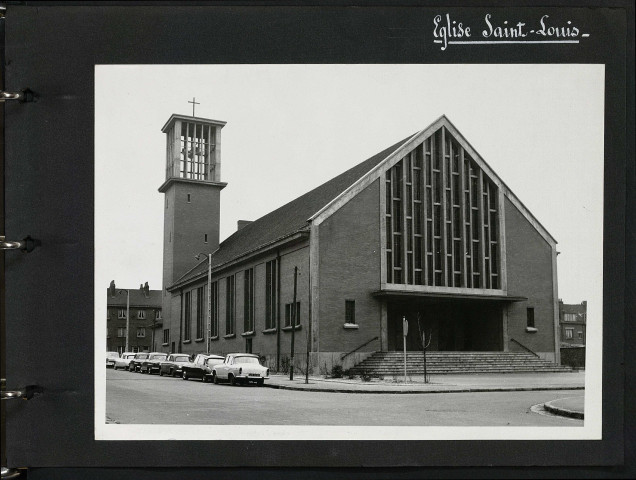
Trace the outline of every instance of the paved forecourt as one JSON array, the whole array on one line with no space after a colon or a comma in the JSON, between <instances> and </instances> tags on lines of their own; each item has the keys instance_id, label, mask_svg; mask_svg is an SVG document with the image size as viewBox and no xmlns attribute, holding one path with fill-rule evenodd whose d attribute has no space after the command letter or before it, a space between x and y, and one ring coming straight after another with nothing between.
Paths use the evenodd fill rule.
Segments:
<instances>
[{"instance_id":1,"label":"paved forecourt","mask_svg":"<svg viewBox=\"0 0 636 480\"><path fill-rule=\"evenodd\" d=\"M106 421L111 423L134 424L219 424L306 425L489 426L583 426L582 420L549 415L540 415L530 410L533 406L557 399L582 394L575 387L571 390L464 392L442 393L387 395L383 393L369 393L362 395L324 391L287 390L278 388L261 388L254 386L234 387L224 384L216 385L194 380L185 381L179 378L162 377L108 369L107 374ZM276 385L278 377L273 377L271 383Z\"/></svg>"}]
</instances>

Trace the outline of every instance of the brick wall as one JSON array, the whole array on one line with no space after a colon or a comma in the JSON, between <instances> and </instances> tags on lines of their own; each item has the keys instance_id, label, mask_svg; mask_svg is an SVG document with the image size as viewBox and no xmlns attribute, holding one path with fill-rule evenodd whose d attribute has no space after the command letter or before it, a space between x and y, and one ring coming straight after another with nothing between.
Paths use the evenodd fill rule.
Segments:
<instances>
[{"instance_id":1,"label":"brick wall","mask_svg":"<svg viewBox=\"0 0 636 480\"><path fill-rule=\"evenodd\" d=\"M348 352L376 336L380 337L381 303L370 294L380 289L380 262L379 183L377 179L326 220L319 227L319 303L319 352ZM345 300L354 300L357 329L345 329ZM379 342L375 340L361 351L379 350Z\"/></svg>"},{"instance_id":2,"label":"brick wall","mask_svg":"<svg viewBox=\"0 0 636 480\"><path fill-rule=\"evenodd\" d=\"M508 326L507 330L508 338L514 338L532 350L546 358L555 360L554 324L555 320L553 290L552 255L551 247L510 201L505 198L505 218L507 261L508 295L528 297L528 301L512 302L507 309ZM531 333L526 331L527 321L527 308L534 308L534 315L536 332ZM508 342L508 348L513 351L523 350L513 342Z\"/></svg>"}]
</instances>

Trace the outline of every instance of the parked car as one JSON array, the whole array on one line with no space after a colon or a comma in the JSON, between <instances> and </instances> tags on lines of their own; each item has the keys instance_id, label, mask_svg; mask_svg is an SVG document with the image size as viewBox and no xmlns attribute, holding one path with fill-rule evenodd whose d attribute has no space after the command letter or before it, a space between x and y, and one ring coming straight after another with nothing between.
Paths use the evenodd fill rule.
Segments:
<instances>
[{"instance_id":1,"label":"parked car","mask_svg":"<svg viewBox=\"0 0 636 480\"><path fill-rule=\"evenodd\" d=\"M106 352L106 368L113 367L114 367L116 359L120 358L119 357L119 353L117 352Z\"/></svg>"},{"instance_id":2,"label":"parked car","mask_svg":"<svg viewBox=\"0 0 636 480\"><path fill-rule=\"evenodd\" d=\"M143 361L147 359L149 355L149 352L142 352L135 354L135 355L131 360L129 364L129 371L133 372L137 372Z\"/></svg>"},{"instance_id":3,"label":"parked car","mask_svg":"<svg viewBox=\"0 0 636 480\"><path fill-rule=\"evenodd\" d=\"M123 352L120 357L115 360L114 367L112 367L116 370L119 369L123 369L127 370L129 365L130 361L134 358L135 354L134 352Z\"/></svg>"},{"instance_id":4,"label":"parked car","mask_svg":"<svg viewBox=\"0 0 636 480\"><path fill-rule=\"evenodd\" d=\"M173 353L168 355L165 361L160 362L159 376L168 375L175 377L182 375L182 366L190 361L190 358L188 354L177 353Z\"/></svg>"},{"instance_id":5,"label":"parked car","mask_svg":"<svg viewBox=\"0 0 636 480\"><path fill-rule=\"evenodd\" d=\"M146 360L145 360L140 364L139 369L140 373L146 373L151 374L154 372L159 372L159 367L160 362L166 359L167 355L166 353L158 352L151 352Z\"/></svg>"},{"instance_id":6,"label":"parked car","mask_svg":"<svg viewBox=\"0 0 636 480\"><path fill-rule=\"evenodd\" d=\"M249 382L253 382L260 386L264 384L265 379L269 379L269 369L261 365L257 355L244 353L233 353L226 356L223 363L215 366L212 373L214 383L219 383L219 381L226 381L233 385L241 385Z\"/></svg>"},{"instance_id":7,"label":"parked car","mask_svg":"<svg viewBox=\"0 0 636 480\"><path fill-rule=\"evenodd\" d=\"M205 382L213 378L212 372L215 365L223 362L225 357L218 355L199 354L194 358L193 362L187 363L182 366L182 379L187 380L190 378L200 378Z\"/></svg>"}]
</instances>

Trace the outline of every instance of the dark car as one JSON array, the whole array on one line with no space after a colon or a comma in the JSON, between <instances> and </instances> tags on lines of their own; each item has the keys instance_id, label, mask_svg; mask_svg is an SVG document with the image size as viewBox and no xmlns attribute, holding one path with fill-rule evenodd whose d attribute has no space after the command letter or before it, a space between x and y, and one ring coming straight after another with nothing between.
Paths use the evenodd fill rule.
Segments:
<instances>
[{"instance_id":1,"label":"dark car","mask_svg":"<svg viewBox=\"0 0 636 480\"><path fill-rule=\"evenodd\" d=\"M146 373L151 374L154 372L159 372L160 368L160 363L166 359L167 355L166 353L156 352L151 352L148 358L142 362L139 368L140 373Z\"/></svg>"},{"instance_id":2,"label":"dark car","mask_svg":"<svg viewBox=\"0 0 636 480\"><path fill-rule=\"evenodd\" d=\"M128 370L132 372L136 372L139 371L139 368L143 362L144 361L148 359L149 353L147 352L140 352L142 353L137 353L134 358L130 361L129 365Z\"/></svg>"},{"instance_id":3,"label":"dark car","mask_svg":"<svg viewBox=\"0 0 636 480\"><path fill-rule=\"evenodd\" d=\"M190 361L190 358L188 354L178 353L174 353L168 355L166 359L160 363L159 376L168 375L175 377L182 375L182 366Z\"/></svg>"},{"instance_id":4,"label":"dark car","mask_svg":"<svg viewBox=\"0 0 636 480\"><path fill-rule=\"evenodd\" d=\"M212 381L213 379L212 372L215 365L223 363L225 357L220 355L198 354L195 358L192 363L184 364L182 368L182 377L185 381L191 378L201 378L205 382Z\"/></svg>"}]
</instances>

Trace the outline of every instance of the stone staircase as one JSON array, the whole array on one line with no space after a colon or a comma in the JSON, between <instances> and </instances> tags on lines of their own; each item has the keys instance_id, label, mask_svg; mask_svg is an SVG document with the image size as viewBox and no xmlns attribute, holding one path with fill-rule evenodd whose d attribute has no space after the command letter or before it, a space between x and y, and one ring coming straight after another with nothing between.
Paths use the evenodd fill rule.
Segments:
<instances>
[{"instance_id":1,"label":"stone staircase","mask_svg":"<svg viewBox=\"0 0 636 480\"><path fill-rule=\"evenodd\" d=\"M568 372L572 371L571 367L557 365L548 361L541 359L530 353L524 352L455 352L427 351L426 356L427 374L507 373L542 372ZM392 351L390 352L376 352L352 368L351 373L358 375L362 373L378 376L404 375L404 352ZM407 375L424 375L424 357L422 351L408 351L407 356Z\"/></svg>"}]
</instances>

